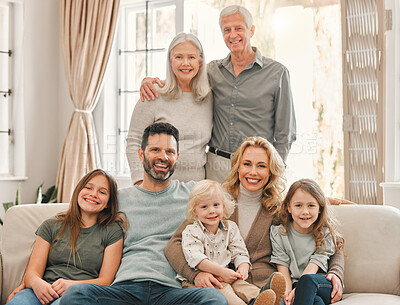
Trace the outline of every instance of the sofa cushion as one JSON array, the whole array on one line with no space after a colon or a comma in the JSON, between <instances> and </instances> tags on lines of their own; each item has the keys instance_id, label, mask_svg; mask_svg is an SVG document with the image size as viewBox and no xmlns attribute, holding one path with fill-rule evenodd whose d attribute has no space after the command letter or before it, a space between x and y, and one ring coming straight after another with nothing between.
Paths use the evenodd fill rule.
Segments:
<instances>
[{"instance_id":1,"label":"sofa cushion","mask_svg":"<svg viewBox=\"0 0 400 305\"><path fill-rule=\"evenodd\" d=\"M342 301L333 304L338 305L400 305L400 296L385 294L363 293L362 294L358 293L352 294L345 294Z\"/></svg>"},{"instance_id":2,"label":"sofa cushion","mask_svg":"<svg viewBox=\"0 0 400 305\"><path fill-rule=\"evenodd\" d=\"M1 299L3 304L13 289L17 287L21 280L25 269L36 237L35 232L39 225L46 219L60 212L64 211L68 208L68 204L26 204L15 206L7 210L4 220L4 224L2 232L1 247L2 275Z\"/></svg>"},{"instance_id":3,"label":"sofa cushion","mask_svg":"<svg viewBox=\"0 0 400 305\"><path fill-rule=\"evenodd\" d=\"M345 261L344 293L383 293L399 295L400 291L400 211L396 208L385 206L359 205L343 205L341 206L332 206L332 210L337 217L340 223L339 230L343 235L345 242L344 247ZM378 302L374 304L385 304L387 303Z\"/></svg>"}]
</instances>

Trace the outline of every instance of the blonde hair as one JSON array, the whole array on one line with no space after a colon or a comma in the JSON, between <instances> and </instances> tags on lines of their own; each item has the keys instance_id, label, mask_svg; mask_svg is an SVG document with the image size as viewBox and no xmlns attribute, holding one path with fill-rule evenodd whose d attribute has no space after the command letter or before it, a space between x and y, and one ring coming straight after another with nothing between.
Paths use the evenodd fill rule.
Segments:
<instances>
[{"instance_id":1,"label":"blonde hair","mask_svg":"<svg viewBox=\"0 0 400 305\"><path fill-rule=\"evenodd\" d=\"M160 94L162 95L165 100L169 100L178 98L182 95L182 91L180 87L177 82L176 76L174 73L170 63L173 55L172 53L174 48L178 45L187 41L191 42L196 48L198 52L199 60L199 68L198 72L191 81L191 88L192 92L195 102L204 102L211 91L208 80L204 53L203 48L198 38L194 35L190 33L180 33L174 37L170 44L168 51L167 57L167 61L166 78L164 87L159 89Z\"/></svg>"},{"instance_id":2,"label":"blonde hair","mask_svg":"<svg viewBox=\"0 0 400 305\"><path fill-rule=\"evenodd\" d=\"M319 205L319 215L313 226L312 233L317 251L321 253L326 250L325 234L323 228L327 227L331 235L335 245L335 252L343 249L344 243L344 239L337 230L337 222L331 214L329 200L327 199L319 185L314 180L308 179L300 179L292 184L289 189L282 204L282 206L279 214L282 224L287 232L280 232L286 234L291 230L289 226L293 219L288 209L291 200L297 190L300 189L308 193L316 200Z\"/></svg>"},{"instance_id":3,"label":"blonde hair","mask_svg":"<svg viewBox=\"0 0 400 305\"><path fill-rule=\"evenodd\" d=\"M195 212L196 206L207 200L209 200L211 196L218 196L222 203L224 207L223 218L227 219L233 214L236 204L230 195L221 185L221 184L215 181L206 179L198 182L192 189L190 193L189 200L186 211L186 216L188 221L193 222L197 220L197 216Z\"/></svg>"},{"instance_id":4,"label":"blonde hair","mask_svg":"<svg viewBox=\"0 0 400 305\"><path fill-rule=\"evenodd\" d=\"M282 159L272 144L262 137L249 137L243 141L236 151L231 161L231 169L223 185L236 201L240 192L240 183L238 171L240 165L242 161L243 155L246 149L250 147L258 147L263 149L266 151L268 158L268 166L271 174L267 183L263 186L262 197L262 203L271 216L272 215L278 214L283 196L286 181L285 174L285 166Z\"/></svg>"}]
</instances>

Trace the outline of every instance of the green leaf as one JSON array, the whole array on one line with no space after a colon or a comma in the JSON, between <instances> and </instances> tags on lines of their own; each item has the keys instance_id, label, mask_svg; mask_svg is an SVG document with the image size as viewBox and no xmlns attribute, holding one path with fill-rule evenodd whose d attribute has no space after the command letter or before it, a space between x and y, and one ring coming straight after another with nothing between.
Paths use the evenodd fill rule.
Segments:
<instances>
[{"instance_id":1,"label":"green leaf","mask_svg":"<svg viewBox=\"0 0 400 305\"><path fill-rule=\"evenodd\" d=\"M53 188L53 192L51 194L50 198L48 202L51 203L55 203L57 202L57 198L58 188L54 186L51 188Z\"/></svg>"},{"instance_id":2,"label":"green leaf","mask_svg":"<svg viewBox=\"0 0 400 305\"><path fill-rule=\"evenodd\" d=\"M14 206L14 203L12 202L5 202L4 204L3 202L4 211L6 212L10 207Z\"/></svg>"},{"instance_id":3,"label":"green leaf","mask_svg":"<svg viewBox=\"0 0 400 305\"><path fill-rule=\"evenodd\" d=\"M16 196L15 205L19 205L21 202L20 188L20 184L19 184L17 189Z\"/></svg>"},{"instance_id":4,"label":"green leaf","mask_svg":"<svg viewBox=\"0 0 400 305\"><path fill-rule=\"evenodd\" d=\"M56 202L51 200L53 200L54 192L56 192L56 190L55 186L53 186L49 188L43 196L42 203L47 203ZM57 192L55 196L56 198L57 196Z\"/></svg>"}]
</instances>

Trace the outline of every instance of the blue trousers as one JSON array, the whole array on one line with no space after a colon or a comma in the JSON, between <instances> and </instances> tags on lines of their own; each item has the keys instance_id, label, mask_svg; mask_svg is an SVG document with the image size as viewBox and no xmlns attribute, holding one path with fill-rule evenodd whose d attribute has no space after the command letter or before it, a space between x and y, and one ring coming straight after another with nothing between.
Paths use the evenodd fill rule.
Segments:
<instances>
[{"instance_id":1,"label":"blue trousers","mask_svg":"<svg viewBox=\"0 0 400 305\"><path fill-rule=\"evenodd\" d=\"M324 276L319 274L307 274L302 276L296 284L295 295L293 305L324 305L331 304L332 283Z\"/></svg>"},{"instance_id":2,"label":"blue trousers","mask_svg":"<svg viewBox=\"0 0 400 305\"><path fill-rule=\"evenodd\" d=\"M63 295L60 305L79 305L83 304L88 305L92 304L101 305L186 305L228 305L226 298L221 292L214 288L178 288L170 287L149 281L139 282L125 281L116 283L111 286L91 284L77 284L70 287Z\"/></svg>"},{"instance_id":3,"label":"blue trousers","mask_svg":"<svg viewBox=\"0 0 400 305\"><path fill-rule=\"evenodd\" d=\"M7 304L8 305L41 305L40 301L38 299L34 293L33 289L28 288L22 290L15 295L14 296ZM51 305L59 305L62 297L60 297L52 302Z\"/></svg>"}]
</instances>

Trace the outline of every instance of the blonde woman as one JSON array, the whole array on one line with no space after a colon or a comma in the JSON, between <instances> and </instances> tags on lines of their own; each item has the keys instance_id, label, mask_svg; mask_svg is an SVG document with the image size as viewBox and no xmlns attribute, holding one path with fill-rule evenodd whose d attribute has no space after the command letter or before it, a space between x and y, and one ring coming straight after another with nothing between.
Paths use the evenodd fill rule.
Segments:
<instances>
[{"instance_id":1,"label":"blonde woman","mask_svg":"<svg viewBox=\"0 0 400 305\"><path fill-rule=\"evenodd\" d=\"M235 153L231 161L231 170L223 185L237 202L237 208L229 219L237 223L249 253L252 266L247 281L263 289L271 288L276 294L274 305L278 305L282 299L286 289L285 277L276 271L276 266L270 262L272 250L269 233L271 225L277 220L283 198L285 183L284 173L285 169L284 163L275 148L265 139L261 137L251 137L244 140ZM183 223L176 232L166 249L166 255L177 272L200 287L220 285L219 281L212 274L203 272L194 272L184 262L183 254L179 255L182 232L187 223ZM333 302L340 300L342 292L344 257L340 251L332 257L327 279L332 281L333 286L332 297Z\"/></svg>"},{"instance_id":2,"label":"blonde woman","mask_svg":"<svg viewBox=\"0 0 400 305\"><path fill-rule=\"evenodd\" d=\"M126 152L130 168L133 184L143 180L143 168L138 155L142 135L145 128L153 123L166 122L175 126L179 131L180 137L179 142L181 155L175 169L174 179L186 182L192 180L198 181L205 178L206 146L211 136L212 126L212 102L206 69L205 57L201 43L196 36L192 34L180 33L172 40L168 50L167 71L165 86L159 89L160 95L155 101L138 102L133 110L127 141Z\"/></svg>"}]
</instances>

